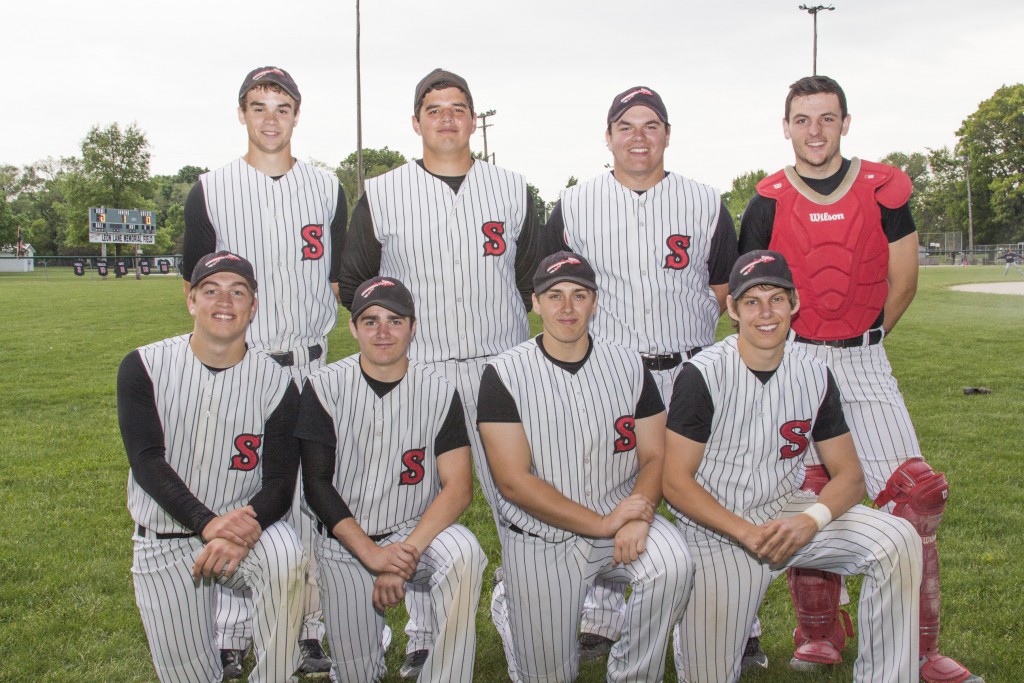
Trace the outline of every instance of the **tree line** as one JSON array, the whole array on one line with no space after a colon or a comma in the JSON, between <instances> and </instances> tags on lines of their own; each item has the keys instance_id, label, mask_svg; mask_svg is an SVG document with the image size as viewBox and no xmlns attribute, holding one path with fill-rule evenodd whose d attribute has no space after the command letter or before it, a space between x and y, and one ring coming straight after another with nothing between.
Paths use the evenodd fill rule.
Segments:
<instances>
[{"instance_id":1,"label":"tree line","mask_svg":"<svg viewBox=\"0 0 1024 683\"><path fill-rule=\"evenodd\" d=\"M184 224L184 203L189 191L206 168L187 165L173 175L150 175L150 146L143 131L134 123L122 128L116 122L104 128L93 126L82 141L80 156L49 158L26 166L0 165L0 245L13 245L20 227L23 241L32 244L38 255L98 254L99 245L88 243L88 207L99 206L153 210L157 215L156 244L143 246L144 254L180 253ZM915 190L911 203L918 229L923 232L967 232L969 209L972 214L975 244L1024 242L1024 83L1000 88L961 123L955 146L916 152L894 151L879 161L899 167L911 177ZM760 169L738 175L722 199L736 223L766 172ZM323 162L311 162L335 173L345 193L350 213L358 197L358 159L355 151L332 168ZM407 162L402 153L385 148L362 150L364 177L372 178ZM553 203L542 200L536 187L528 186L539 220L545 219Z\"/></svg>"}]
</instances>

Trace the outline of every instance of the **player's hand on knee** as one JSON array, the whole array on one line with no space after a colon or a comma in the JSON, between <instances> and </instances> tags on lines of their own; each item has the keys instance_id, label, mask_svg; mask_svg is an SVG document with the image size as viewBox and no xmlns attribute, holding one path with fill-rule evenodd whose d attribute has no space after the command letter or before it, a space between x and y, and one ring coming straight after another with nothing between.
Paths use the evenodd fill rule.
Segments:
<instances>
[{"instance_id":1,"label":"player's hand on knee","mask_svg":"<svg viewBox=\"0 0 1024 683\"><path fill-rule=\"evenodd\" d=\"M645 550L650 524L641 520L633 520L623 525L615 535L614 558L614 564L628 564L638 559Z\"/></svg>"},{"instance_id":2,"label":"player's hand on knee","mask_svg":"<svg viewBox=\"0 0 1024 683\"><path fill-rule=\"evenodd\" d=\"M787 518L770 522L763 526L773 530L773 534L763 543L757 553L759 558L766 560L772 564L781 564L789 560L791 556L808 543L818 531L817 523L807 515L795 515Z\"/></svg>"},{"instance_id":3,"label":"player's hand on knee","mask_svg":"<svg viewBox=\"0 0 1024 683\"><path fill-rule=\"evenodd\" d=\"M419 559L419 552L417 546L404 542L397 542L375 547L369 550L366 558L361 558L369 570L378 574L393 573L405 580L411 579L416 570Z\"/></svg>"},{"instance_id":4,"label":"player's hand on knee","mask_svg":"<svg viewBox=\"0 0 1024 683\"><path fill-rule=\"evenodd\" d=\"M195 579L208 578L214 579L232 576L240 563L247 555L249 550L247 547L223 539L217 538L207 544L197 558L192 569L192 574Z\"/></svg>"},{"instance_id":5,"label":"player's hand on knee","mask_svg":"<svg viewBox=\"0 0 1024 683\"><path fill-rule=\"evenodd\" d=\"M649 523L653 521L654 511L654 505L645 497L639 494L634 494L622 500L609 514L603 516L601 521L602 527L601 537L610 538L614 537L621 527L628 522L638 520Z\"/></svg>"},{"instance_id":6,"label":"player's hand on knee","mask_svg":"<svg viewBox=\"0 0 1024 683\"><path fill-rule=\"evenodd\" d=\"M202 536L204 541L209 542L216 538L221 538L236 544L252 548L259 539L262 531L254 510L251 506L244 506L230 511L211 520L203 529Z\"/></svg>"},{"instance_id":7,"label":"player's hand on knee","mask_svg":"<svg viewBox=\"0 0 1024 683\"><path fill-rule=\"evenodd\" d=\"M392 607L398 604L404 599L405 593L405 580L401 577L392 573L385 573L380 575L375 579L372 598L375 609L382 612L388 607Z\"/></svg>"}]
</instances>

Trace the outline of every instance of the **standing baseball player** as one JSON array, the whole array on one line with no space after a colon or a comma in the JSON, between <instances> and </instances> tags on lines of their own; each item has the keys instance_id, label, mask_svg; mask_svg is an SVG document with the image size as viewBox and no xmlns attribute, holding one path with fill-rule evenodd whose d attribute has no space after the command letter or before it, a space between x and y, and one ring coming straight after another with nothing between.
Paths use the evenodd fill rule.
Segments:
<instances>
[{"instance_id":1,"label":"standing baseball player","mask_svg":"<svg viewBox=\"0 0 1024 683\"><path fill-rule=\"evenodd\" d=\"M386 674L382 637L385 609L401 603L408 584L426 587L437 631L417 680L472 682L476 637L475 621L486 557L472 532L455 522L472 500L472 472L465 416L455 387L420 364L410 363L407 352L417 327L412 296L399 280L379 276L364 283L355 293L350 328L359 345L359 353L332 364L310 376L303 391L297 434L301 441L306 498L321 521L323 534L315 545L329 641L338 681L357 683L378 680Z\"/></svg>"},{"instance_id":2,"label":"standing baseball player","mask_svg":"<svg viewBox=\"0 0 1024 683\"><path fill-rule=\"evenodd\" d=\"M299 118L301 95L292 77L282 69L270 66L254 69L244 79L238 95L238 118L249 134L246 154L228 165L201 176L186 200L182 273L187 291L198 256L208 252L227 248L250 258L261 277L263 304L250 327L247 339L251 347L264 350L289 371L300 388L304 376L322 366L327 352L327 336L337 322L336 284L331 283L331 273L341 258L347 213L344 195L335 176L293 158L290 138ZM311 549L314 519L301 504L301 486L297 488L290 520L302 539L310 560L305 593L304 622L300 643L303 654L302 674L312 677L326 677L331 665L320 644L324 634ZM229 679L241 676L241 663L250 638L251 624L246 603L230 594L218 612L218 629Z\"/></svg>"},{"instance_id":3,"label":"standing baseball player","mask_svg":"<svg viewBox=\"0 0 1024 683\"><path fill-rule=\"evenodd\" d=\"M935 539L948 494L947 480L924 462L916 434L881 343L908 308L916 292L918 273L918 237L908 204L912 181L898 168L841 156L840 141L851 125L844 92L832 78L817 76L800 79L790 87L785 106L784 135L792 142L796 164L763 179L742 217L740 252L769 248L786 255L802 300L801 313L794 319L792 338L803 352L826 362L840 386L844 409L863 468L868 493L880 508L909 520L924 540L924 569L920 624L921 678L929 683L982 682L959 663L938 653L940 611L939 568ZM797 646L791 666L804 670L838 662L846 631L837 611L841 580L819 572L799 570L789 577L798 619ZM813 444L804 488L817 492L829 476L816 461Z\"/></svg>"},{"instance_id":4,"label":"standing baseball player","mask_svg":"<svg viewBox=\"0 0 1024 683\"><path fill-rule=\"evenodd\" d=\"M478 418L487 456L499 493L496 510L507 529L502 550L507 616L519 681L573 681L580 667L577 628L587 589L598 578L633 588L625 610L625 628L609 654L608 681L661 681L669 629L680 618L692 585L692 562L680 535L654 510L660 501L665 419L664 406L654 380L634 350L589 337L590 322L598 307L596 273L582 256L560 251L542 260L534 279L533 307L543 321L543 333L490 361L481 381Z\"/></svg>"},{"instance_id":5,"label":"standing baseball player","mask_svg":"<svg viewBox=\"0 0 1024 683\"><path fill-rule=\"evenodd\" d=\"M298 442L293 436L299 400L298 389L285 372L267 356L246 347L246 329L257 312L256 283L251 263L225 250L199 258L186 304L195 321L192 333L154 343L129 353L120 365L117 388L119 425L131 468L128 486L128 507L136 527L132 571L137 602L159 680L187 683L221 680L223 669L215 639L215 587L251 591L255 615L254 644L256 663L249 680L269 683L290 680L300 662L297 640L301 618L301 598L306 559L293 528L281 520L290 506L298 465Z\"/></svg>"},{"instance_id":6,"label":"standing baseball player","mask_svg":"<svg viewBox=\"0 0 1024 683\"><path fill-rule=\"evenodd\" d=\"M1006 264L1004 268L1004 277L1008 272L1009 268L1012 266L1016 269L1019 274L1024 275L1024 272L1017 263L1019 256L1008 249L1003 258L1005 259Z\"/></svg>"},{"instance_id":7,"label":"standing baseball player","mask_svg":"<svg viewBox=\"0 0 1024 683\"><path fill-rule=\"evenodd\" d=\"M545 227L545 253L568 249L586 257L595 269L603 301L592 324L594 336L638 351L657 382L664 402L669 402L673 382L683 360L715 341L716 324L724 308L729 273L737 255L735 228L717 190L664 169L664 153L669 144L671 130L665 105L659 94L646 86L634 86L615 96L607 114L606 142L615 162L612 171L564 190ZM623 593L599 582L588 598L580 635L581 657L588 660L605 654L619 635L622 622ZM768 661L755 640L752 656Z\"/></svg>"},{"instance_id":8,"label":"standing baseball player","mask_svg":"<svg viewBox=\"0 0 1024 683\"><path fill-rule=\"evenodd\" d=\"M426 364L457 387L463 402L478 479L487 502L495 503L494 488L476 429L476 401L481 373L487 360L527 339L532 274L538 259L539 240L533 204L522 176L472 157L469 140L476 128L473 100L466 80L453 73L436 68L419 82L415 90L412 126L423 142L423 158L367 181L365 193L354 208L340 275L341 302L351 308L356 287L376 274L397 278L408 285L420 314L417 334L409 348L412 360ZM408 593L409 620L407 658L401 675L412 678L427 655L431 618L426 595L414 587Z\"/></svg>"},{"instance_id":9,"label":"standing baseball player","mask_svg":"<svg viewBox=\"0 0 1024 683\"><path fill-rule=\"evenodd\" d=\"M864 476L844 417L837 385L826 365L791 348L786 342L792 316L801 308L790 270L780 253L756 250L739 258L731 274L727 306L738 332L687 361L677 378L667 421L665 494L695 560L694 594L676 631L676 660L680 679L689 683L738 681L745 638L769 584L787 567L809 567L864 577L860 597L860 640L853 680L865 683L917 683L918 675L917 631L921 577L921 540L908 522L858 504L865 494ZM812 441L831 478L817 496L799 489L804 457Z\"/></svg>"}]
</instances>

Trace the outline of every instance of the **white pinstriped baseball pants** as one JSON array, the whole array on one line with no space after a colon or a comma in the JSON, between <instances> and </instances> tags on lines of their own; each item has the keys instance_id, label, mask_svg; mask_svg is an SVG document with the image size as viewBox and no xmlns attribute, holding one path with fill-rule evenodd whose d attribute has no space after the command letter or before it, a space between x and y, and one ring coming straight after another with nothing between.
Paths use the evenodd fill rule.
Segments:
<instances>
[{"instance_id":1,"label":"white pinstriped baseball pants","mask_svg":"<svg viewBox=\"0 0 1024 683\"><path fill-rule=\"evenodd\" d=\"M770 583L789 567L815 568L844 575L863 575L858 614L858 657L854 665L854 681L862 683L918 683L918 638L920 591L922 576L921 539L908 521L858 504L831 522L783 566L770 566L760 561L739 544L678 524L694 558L695 570L693 595L675 631L675 661L679 679L692 683L735 683L741 675L740 663L751 624ZM817 497L797 494L780 514L780 518L800 513L816 501Z\"/></svg>"},{"instance_id":2,"label":"white pinstriped baseball pants","mask_svg":"<svg viewBox=\"0 0 1024 683\"><path fill-rule=\"evenodd\" d=\"M275 683L298 680L292 676L301 661L297 641L302 614L301 595L306 559L296 534L289 524L279 521L267 528L231 577L217 581L207 580L196 583L191 574L192 566L204 547L199 537L161 540L134 536L134 559L132 569L137 604L147 636L156 672L162 683L221 683L223 669L215 636L216 590L220 588L251 591L254 608L254 645L256 664L248 680L254 683Z\"/></svg>"}]
</instances>

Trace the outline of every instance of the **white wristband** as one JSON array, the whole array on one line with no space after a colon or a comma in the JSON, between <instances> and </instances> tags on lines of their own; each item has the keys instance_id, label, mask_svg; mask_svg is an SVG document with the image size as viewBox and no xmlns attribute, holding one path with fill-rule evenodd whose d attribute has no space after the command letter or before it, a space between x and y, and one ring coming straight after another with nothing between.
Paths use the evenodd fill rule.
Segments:
<instances>
[{"instance_id":1,"label":"white wristband","mask_svg":"<svg viewBox=\"0 0 1024 683\"><path fill-rule=\"evenodd\" d=\"M802 513L810 517L816 522L819 531L832 521L832 514L829 508L825 505L821 503L814 503Z\"/></svg>"}]
</instances>

